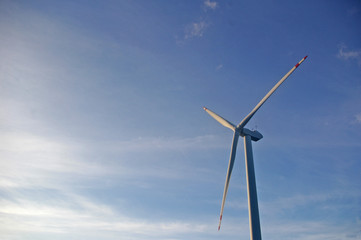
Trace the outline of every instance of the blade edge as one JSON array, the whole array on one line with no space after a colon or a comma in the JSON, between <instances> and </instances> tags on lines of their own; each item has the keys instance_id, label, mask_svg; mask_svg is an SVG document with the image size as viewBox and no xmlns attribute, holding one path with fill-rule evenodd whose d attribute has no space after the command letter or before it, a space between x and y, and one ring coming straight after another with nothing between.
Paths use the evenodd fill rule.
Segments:
<instances>
[{"instance_id":1,"label":"blade edge","mask_svg":"<svg viewBox=\"0 0 361 240\"><path fill-rule=\"evenodd\" d=\"M298 67L308 56L306 56L300 61L287 73L279 80L276 84L264 97L249 114L237 125L237 128L242 129L249 121L258 110L266 101L277 89Z\"/></svg>"},{"instance_id":2,"label":"blade edge","mask_svg":"<svg viewBox=\"0 0 361 240\"><path fill-rule=\"evenodd\" d=\"M221 207L219 224L218 227L218 231L220 230L222 218L223 216L224 207L227 194L230 180L234 164L236 153L237 145L239 137L239 132L237 131L235 131L232 143L232 147L231 150L229 163L227 172L225 185L223 194Z\"/></svg>"},{"instance_id":3,"label":"blade edge","mask_svg":"<svg viewBox=\"0 0 361 240\"><path fill-rule=\"evenodd\" d=\"M234 131L236 127L235 125L230 122L214 112L209 109L205 107L203 107L204 110L217 121L223 125L224 126Z\"/></svg>"}]
</instances>

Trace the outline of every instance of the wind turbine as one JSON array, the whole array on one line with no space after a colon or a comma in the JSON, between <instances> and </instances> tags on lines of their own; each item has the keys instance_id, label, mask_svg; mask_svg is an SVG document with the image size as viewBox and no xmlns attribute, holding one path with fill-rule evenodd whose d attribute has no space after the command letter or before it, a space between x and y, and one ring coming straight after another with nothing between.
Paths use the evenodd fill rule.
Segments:
<instances>
[{"instance_id":1,"label":"wind turbine","mask_svg":"<svg viewBox=\"0 0 361 240\"><path fill-rule=\"evenodd\" d=\"M234 133L229 163L226 178L222 201L220 215L218 230L220 229L224 207L225 202L235 158L237 145L239 137L240 136L244 138L245 159L247 183L248 202L250 229L250 240L261 240L261 231L260 226L258 205L255 176L252 147L252 141L258 141L263 137L262 134L257 131L252 131L244 127L264 103L276 90L308 56L306 56L294 66L265 96L256 106L237 126L228 121L205 107L204 110L216 120L224 126L234 131Z\"/></svg>"}]
</instances>

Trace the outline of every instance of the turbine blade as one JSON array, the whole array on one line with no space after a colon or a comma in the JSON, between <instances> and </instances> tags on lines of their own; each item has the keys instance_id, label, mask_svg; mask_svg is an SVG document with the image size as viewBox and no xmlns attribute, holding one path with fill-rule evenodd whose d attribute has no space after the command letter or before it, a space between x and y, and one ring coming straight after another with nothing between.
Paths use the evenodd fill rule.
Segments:
<instances>
[{"instance_id":1,"label":"turbine blade","mask_svg":"<svg viewBox=\"0 0 361 240\"><path fill-rule=\"evenodd\" d=\"M217 114L213 112L205 107L202 108L211 116L220 123L224 126L228 128L229 128L234 131L236 127L236 126L228 121Z\"/></svg>"},{"instance_id":2,"label":"turbine blade","mask_svg":"<svg viewBox=\"0 0 361 240\"><path fill-rule=\"evenodd\" d=\"M293 72L307 57L306 55L300 62L299 62L280 80L279 81L265 96L256 106L238 125L237 128L241 129L246 125L256 112L264 103L276 90Z\"/></svg>"},{"instance_id":3,"label":"turbine blade","mask_svg":"<svg viewBox=\"0 0 361 240\"><path fill-rule=\"evenodd\" d=\"M228 190L230 179L232 172L235 159L237 145L239 136L239 132L237 131L235 131L233 139L230 157L227 173L226 178L225 184L222 201L220 214L220 218L219 222L218 231L220 230L223 213L225 202Z\"/></svg>"}]
</instances>

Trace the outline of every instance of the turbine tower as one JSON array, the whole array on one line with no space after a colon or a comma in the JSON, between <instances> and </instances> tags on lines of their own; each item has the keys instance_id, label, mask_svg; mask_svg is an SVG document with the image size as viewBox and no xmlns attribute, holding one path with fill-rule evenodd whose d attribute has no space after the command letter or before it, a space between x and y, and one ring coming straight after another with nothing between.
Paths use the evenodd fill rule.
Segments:
<instances>
[{"instance_id":1,"label":"turbine tower","mask_svg":"<svg viewBox=\"0 0 361 240\"><path fill-rule=\"evenodd\" d=\"M247 183L248 201L250 232L250 240L261 240L261 233L256 186L254 166L253 160L252 141L258 141L263 137L262 134L257 131L252 131L244 127L264 103L276 90L308 56L305 56L302 60L295 65L265 96L256 106L237 126L228 121L205 107L204 110L216 120L224 126L231 129L234 133L229 163L226 178L222 201L220 215L218 230L220 229L226 197L228 190L231 175L235 159L237 145L239 137L240 136L244 138L245 159Z\"/></svg>"}]
</instances>

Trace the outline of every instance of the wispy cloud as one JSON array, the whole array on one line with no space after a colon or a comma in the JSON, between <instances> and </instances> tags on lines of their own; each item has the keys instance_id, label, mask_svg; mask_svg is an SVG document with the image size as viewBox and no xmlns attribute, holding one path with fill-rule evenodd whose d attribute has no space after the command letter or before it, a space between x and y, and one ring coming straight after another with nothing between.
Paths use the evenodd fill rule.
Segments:
<instances>
[{"instance_id":1,"label":"wispy cloud","mask_svg":"<svg viewBox=\"0 0 361 240\"><path fill-rule=\"evenodd\" d=\"M355 219L345 219L342 224L336 223L332 217L334 215L338 215L348 211L351 209L355 209L358 195L346 191L342 193L338 191L332 192L327 192L309 195L301 195L299 194L288 197L281 197L269 202L260 202L260 207L264 221L263 227L264 233L274 237L276 239L286 239L290 235L294 239L305 239L309 240L322 239L359 239L361 233L358 229L361 224ZM304 218L301 217L288 222L286 218L293 218L292 216L299 216L303 215L297 213L304 211L306 207L308 211L315 213L310 213L308 217ZM317 220L312 215L322 211L327 212L329 219ZM342 201L347 198L355 200L355 205L352 206ZM284 218L285 214L291 216Z\"/></svg>"},{"instance_id":2,"label":"wispy cloud","mask_svg":"<svg viewBox=\"0 0 361 240\"><path fill-rule=\"evenodd\" d=\"M169 221L155 220L151 221L127 216L114 209L109 206L97 203L87 198L76 195L70 195L62 199L51 199L47 202L39 202L17 198L10 200L1 199L0 220L2 224L1 234L14 234L16 231L16 236L24 236L30 232L39 234L54 233L70 234L74 236L78 235L82 233L101 235L110 232L117 232L122 234L122 238L126 236L132 239L143 239L142 236L146 236L151 238L164 237L180 234L201 233L206 232L211 230L211 224L206 222L203 223L199 222L173 220Z\"/></svg>"},{"instance_id":3,"label":"wispy cloud","mask_svg":"<svg viewBox=\"0 0 361 240\"><path fill-rule=\"evenodd\" d=\"M194 22L188 25L185 29L185 39L190 39L196 37L202 37L205 31L208 26L208 25L205 21L201 20L203 21L195 22Z\"/></svg>"},{"instance_id":4,"label":"wispy cloud","mask_svg":"<svg viewBox=\"0 0 361 240\"><path fill-rule=\"evenodd\" d=\"M1 160L0 163L0 186L5 189L28 188L46 188L59 189L68 188L74 180L79 181L80 179L87 180L90 178L98 177L112 173L111 168L105 167L100 163L86 161L81 155L81 146L71 141L67 143L50 137L46 137L29 133L18 133L20 132L11 133L2 131L0 139L1 146L0 151Z\"/></svg>"},{"instance_id":5,"label":"wispy cloud","mask_svg":"<svg viewBox=\"0 0 361 240\"><path fill-rule=\"evenodd\" d=\"M110 144L106 144L114 151L125 152L137 152L162 151L169 151L167 150L176 151L195 150L199 149L222 148L227 146L218 143L222 142L216 136L212 135L205 135L203 136L198 136L187 138L176 138L154 137L153 138L141 137L124 141L114 142Z\"/></svg>"},{"instance_id":6,"label":"wispy cloud","mask_svg":"<svg viewBox=\"0 0 361 240\"><path fill-rule=\"evenodd\" d=\"M355 115L356 120L356 124L357 123L361 124L361 113L359 113Z\"/></svg>"},{"instance_id":7,"label":"wispy cloud","mask_svg":"<svg viewBox=\"0 0 361 240\"><path fill-rule=\"evenodd\" d=\"M347 51L346 49L347 49L346 45L342 44L339 48L339 51L337 56L342 59L347 60L355 60L357 61L360 66L361 64L361 49L357 50L351 50Z\"/></svg>"},{"instance_id":8,"label":"wispy cloud","mask_svg":"<svg viewBox=\"0 0 361 240\"><path fill-rule=\"evenodd\" d=\"M217 8L218 5L216 1L206 0L204 1L204 5L205 7L213 10Z\"/></svg>"},{"instance_id":9,"label":"wispy cloud","mask_svg":"<svg viewBox=\"0 0 361 240\"><path fill-rule=\"evenodd\" d=\"M184 32L184 39L187 40L194 38L202 38L206 30L209 26L209 21L205 21L205 14L207 13L202 13L203 17L202 16L200 21L195 21L187 25L186 26ZM209 9L214 10L218 7L218 3L215 1L208 0L204 0L202 7L204 11L205 12Z\"/></svg>"},{"instance_id":10,"label":"wispy cloud","mask_svg":"<svg viewBox=\"0 0 361 240\"><path fill-rule=\"evenodd\" d=\"M347 11L347 12L349 16L353 16L359 13L360 12L360 8L354 7L350 9Z\"/></svg>"},{"instance_id":11,"label":"wispy cloud","mask_svg":"<svg viewBox=\"0 0 361 240\"><path fill-rule=\"evenodd\" d=\"M188 169L187 162L179 163L175 169L169 166L157 157L160 153L179 151L183 152L206 149L224 147L215 136L209 135L190 138L175 138L171 139L158 137L154 138L139 138L126 141L106 141L94 143L74 141L70 139L57 139L53 137L29 133L7 132L2 131L0 139L0 186L7 189L18 188L45 188L60 189L69 188L74 180L84 186L92 179L107 176L107 179L114 178L143 180L147 178L168 178L172 179L186 177L187 174L180 174L177 168ZM87 157L96 154L108 159L107 163L94 157ZM128 160L135 158L140 166L136 167Z\"/></svg>"},{"instance_id":12,"label":"wispy cloud","mask_svg":"<svg viewBox=\"0 0 361 240\"><path fill-rule=\"evenodd\" d=\"M223 64L219 64L216 68L217 71L223 68Z\"/></svg>"},{"instance_id":13,"label":"wispy cloud","mask_svg":"<svg viewBox=\"0 0 361 240\"><path fill-rule=\"evenodd\" d=\"M271 236L275 239L289 239L292 235L292 239L301 240L323 240L330 239L334 240L341 239L360 239L361 236L360 231L355 228L355 226L340 225L328 223L327 221L312 221L309 220L305 221L294 221L290 222L280 221L274 221L270 224L263 224L262 229L265 235Z\"/></svg>"},{"instance_id":14,"label":"wispy cloud","mask_svg":"<svg viewBox=\"0 0 361 240\"><path fill-rule=\"evenodd\" d=\"M117 201L117 206L101 203L92 198L86 197L76 190L83 187L90 189L96 187L91 179L103 183L102 187L106 186L105 178L112 182L123 178L123 184L131 185L133 181L127 181L130 176L134 179L141 176L149 182L155 177L173 177L177 173L169 169L151 169L148 164L144 171L141 166L130 168L126 165L122 172L122 161L116 165L102 162L85 156L90 155L87 149L94 149L94 146L74 142L68 139L63 141L54 137L47 137L29 133L10 132L2 132L0 139L0 186L2 190L2 196L0 196L0 220L3 224L0 231L1 235L21 237L30 233L45 236L55 234L78 236L86 233L102 239L111 232L116 232L122 236L131 239L144 239L144 235L149 239L168 239L177 235L198 234L208 234L214 227L216 223L187 220L178 220L176 216L171 219L165 220L159 219L151 220L146 216L135 217L125 211L122 201L129 201L120 197ZM100 144L96 150L105 156L108 151L123 154L130 151L133 156L136 151L150 152L154 149L193 149L203 145L212 144L215 138L211 135L192 138L182 139L137 139L126 142L108 143ZM187 175L182 171L181 175Z\"/></svg>"}]
</instances>

